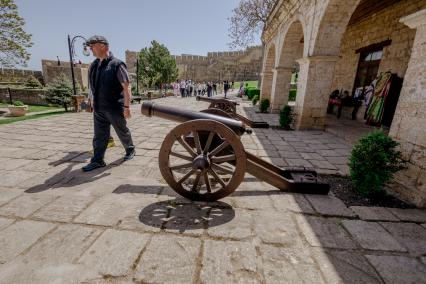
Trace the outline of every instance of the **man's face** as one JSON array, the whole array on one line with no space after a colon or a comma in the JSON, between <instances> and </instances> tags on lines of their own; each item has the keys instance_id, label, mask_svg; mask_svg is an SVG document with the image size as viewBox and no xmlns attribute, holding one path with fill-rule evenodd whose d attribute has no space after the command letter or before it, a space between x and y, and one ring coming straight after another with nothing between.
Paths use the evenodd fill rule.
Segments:
<instances>
[{"instance_id":1,"label":"man's face","mask_svg":"<svg viewBox=\"0 0 426 284\"><path fill-rule=\"evenodd\" d=\"M90 49L92 52L94 57L98 58L106 52L107 48L107 46L105 44L101 43L94 43L89 45Z\"/></svg>"}]
</instances>

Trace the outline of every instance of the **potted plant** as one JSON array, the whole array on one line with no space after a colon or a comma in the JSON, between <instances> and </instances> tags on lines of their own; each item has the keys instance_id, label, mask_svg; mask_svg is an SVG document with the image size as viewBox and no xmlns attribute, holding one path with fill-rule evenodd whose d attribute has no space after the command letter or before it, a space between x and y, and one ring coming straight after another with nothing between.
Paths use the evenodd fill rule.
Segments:
<instances>
[{"instance_id":1,"label":"potted plant","mask_svg":"<svg viewBox=\"0 0 426 284\"><path fill-rule=\"evenodd\" d=\"M25 115L28 110L28 106L26 105L21 101L14 101L13 105L9 105L8 108L11 115L12 116L25 116Z\"/></svg>"}]
</instances>

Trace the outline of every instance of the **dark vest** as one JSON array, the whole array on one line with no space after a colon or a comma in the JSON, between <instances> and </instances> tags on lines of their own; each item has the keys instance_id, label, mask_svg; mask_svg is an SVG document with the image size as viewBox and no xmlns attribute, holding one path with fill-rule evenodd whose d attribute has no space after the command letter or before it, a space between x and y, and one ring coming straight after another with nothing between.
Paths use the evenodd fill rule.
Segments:
<instances>
[{"instance_id":1,"label":"dark vest","mask_svg":"<svg viewBox=\"0 0 426 284\"><path fill-rule=\"evenodd\" d=\"M117 73L118 69L121 64L125 65L122 61L110 55L99 64L99 59L96 59L91 65L89 69L89 73L90 87L93 95L95 111L105 110L109 111L116 110L122 111L123 101L123 93L122 95L123 88L117 77Z\"/></svg>"}]
</instances>

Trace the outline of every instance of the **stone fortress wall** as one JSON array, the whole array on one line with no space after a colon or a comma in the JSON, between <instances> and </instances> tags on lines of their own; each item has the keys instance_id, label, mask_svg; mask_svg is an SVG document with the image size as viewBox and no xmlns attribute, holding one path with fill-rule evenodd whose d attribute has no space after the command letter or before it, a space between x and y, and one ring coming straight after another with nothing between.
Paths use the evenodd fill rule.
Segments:
<instances>
[{"instance_id":1,"label":"stone fortress wall","mask_svg":"<svg viewBox=\"0 0 426 284\"><path fill-rule=\"evenodd\" d=\"M0 68L0 82L5 83L23 83L27 81L31 77L29 76L34 76L36 78L42 83L44 82L43 75L41 71L26 70L16 69Z\"/></svg>"},{"instance_id":2,"label":"stone fortress wall","mask_svg":"<svg viewBox=\"0 0 426 284\"><path fill-rule=\"evenodd\" d=\"M68 76L71 81L71 73L70 62L64 61L59 61L59 65L57 60L48 60L42 59L42 70L45 83L48 84L52 82L59 74L63 73ZM75 63L74 68L74 73L76 82L82 87L83 91L86 91L88 87L88 72L89 64L81 64Z\"/></svg>"},{"instance_id":3,"label":"stone fortress wall","mask_svg":"<svg viewBox=\"0 0 426 284\"><path fill-rule=\"evenodd\" d=\"M179 72L178 79L190 79L196 81L221 81L225 80L234 81L257 80L261 69L262 50L261 46L252 46L243 51L215 52L208 52L206 56L185 54L179 55L174 55ZM126 51L126 63L130 73L136 73L136 60L139 52L130 51Z\"/></svg>"}]
</instances>

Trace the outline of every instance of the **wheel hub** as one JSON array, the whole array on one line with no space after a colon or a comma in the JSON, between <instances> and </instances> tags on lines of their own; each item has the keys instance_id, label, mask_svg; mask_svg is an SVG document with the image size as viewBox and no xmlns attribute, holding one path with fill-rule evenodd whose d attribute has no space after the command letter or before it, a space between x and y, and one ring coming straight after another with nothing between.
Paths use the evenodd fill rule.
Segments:
<instances>
[{"instance_id":1,"label":"wheel hub","mask_svg":"<svg viewBox=\"0 0 426 284\"><path fill-rule=\"evenodd\" d=\"M210 166L210 161L208 157L204 155L201 154L194 158L193 163L193 169L197 170L201 170L202 171L209 168Z\"/></svg>"}]
</instances>

